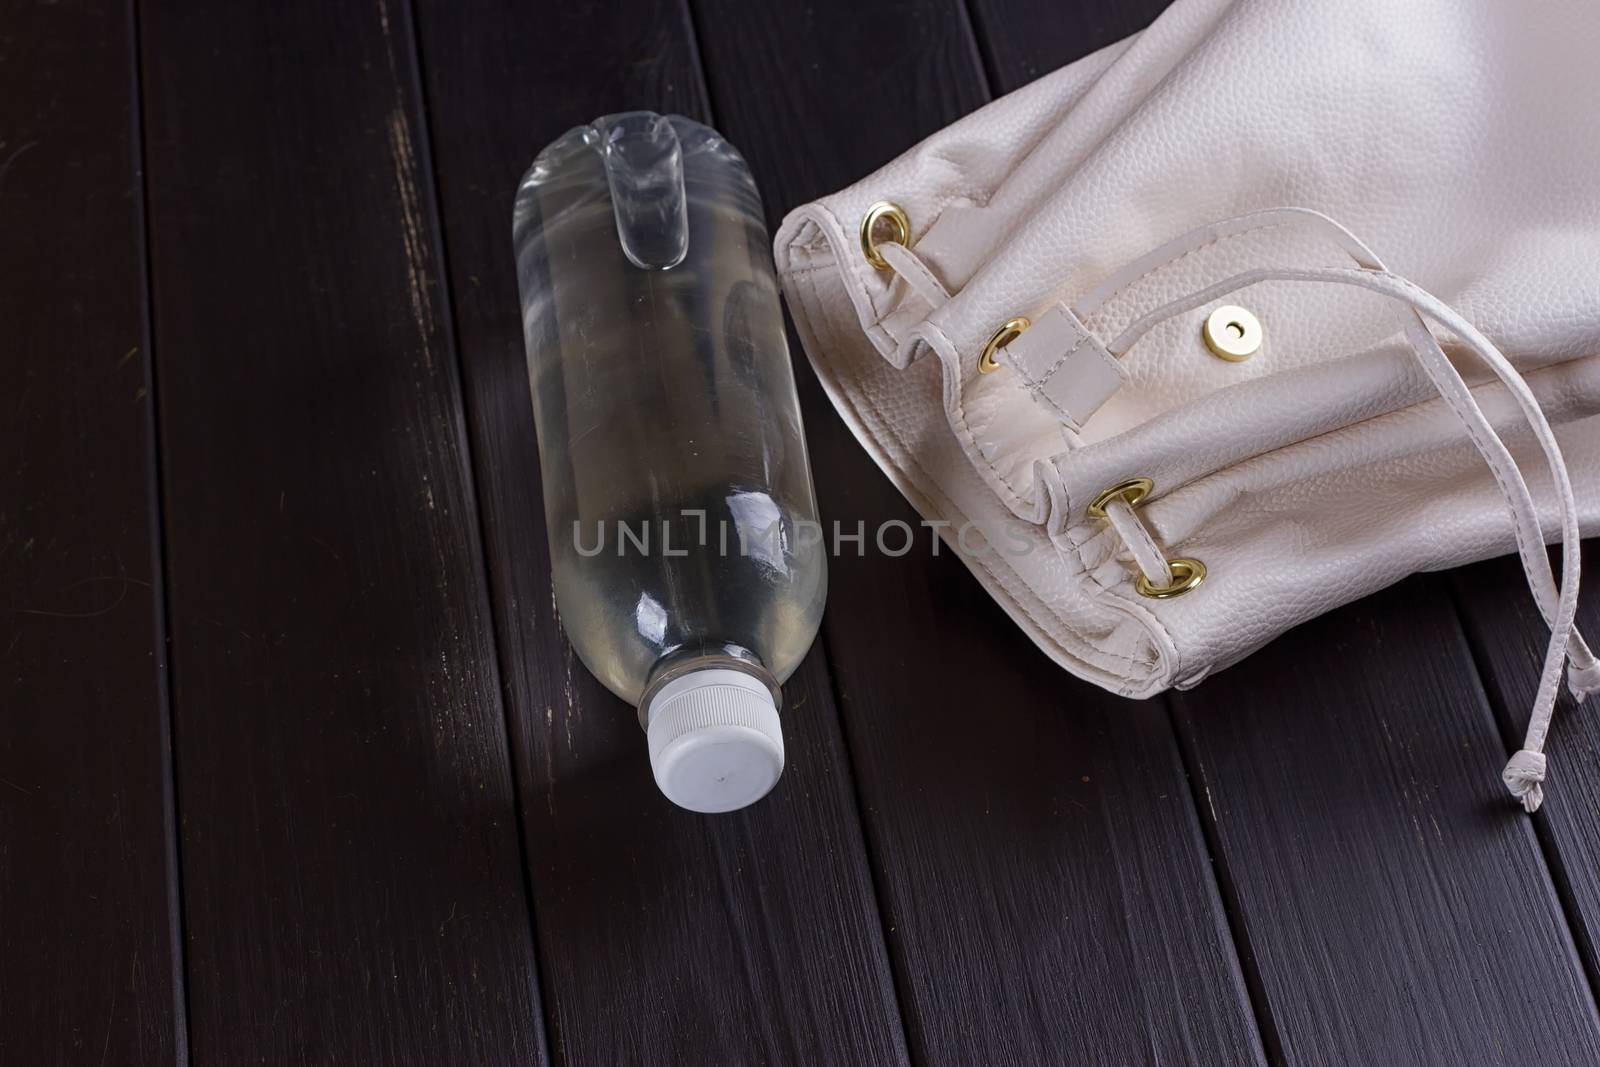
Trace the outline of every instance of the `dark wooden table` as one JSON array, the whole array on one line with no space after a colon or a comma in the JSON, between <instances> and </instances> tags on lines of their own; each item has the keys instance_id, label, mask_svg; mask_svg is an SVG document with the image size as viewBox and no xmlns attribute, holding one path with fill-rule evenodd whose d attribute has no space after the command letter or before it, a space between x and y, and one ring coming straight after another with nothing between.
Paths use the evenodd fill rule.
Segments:
<instances>
[{"instance_id":1,"label":"dark wooden table","mask_svg":"<svg viewBox=\"0 0 1600 1067\"><path fill-rule=\"evenodd\" d=\"M678 111L713 122L744 150L764 187L769 217L848 183L988 99L1141 27L1160 0L694 3L386 0L299 3L3 2L0 14L0 1064L53 1064L1558 1064L1599 1062L1600 735L1593 709L1560 709L1547 808L1530 820L1502 794L1496 774L1519 735L1545 633L1511 561L1416 580L1303 627L1193 692L1132 704L1070 679L1031 647L950 554L836 559L825 632L789 689L789 768L776 794L741 814L698 818L657 795L634 717L576 664L553 611L509 239L513 183L539 147L573 124L626 108ZM824 518L848 522L914 518L799 371ZM1600 633L1600 588L1590 588L1585 625Z\"/></svg>"}]
</instances>

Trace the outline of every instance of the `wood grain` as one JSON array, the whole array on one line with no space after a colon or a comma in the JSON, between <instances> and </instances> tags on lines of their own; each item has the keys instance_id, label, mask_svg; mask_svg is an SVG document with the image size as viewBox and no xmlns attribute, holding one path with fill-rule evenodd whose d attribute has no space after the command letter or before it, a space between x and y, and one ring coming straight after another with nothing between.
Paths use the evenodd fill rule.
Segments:
<instances>
[{"instance_id":1,"label":"wood grain","mask_svg":"<svg viewBox=\"0 0 1600 1067\"><path fill-rule=\"evenodd\" d=\"M545 1046L493 639L422 128L407 11L378 1L299 8L264 2L202 7L159 2L142 5L156 349L165 480L178 781L193 1053L201 1064L540 1063Z\"/></svg>"},{"instance_id":2,"label":"wood grain","mask_svg":"<svg viewBox=\"0 0 1600 1067\"><path fill-rule=\"evenodd\" d=\"M1245 991L1168 720L1160 704L1135 705L1071 680L1028 643L946 547L936 559L926 544L905 558L844 554L834 560L826 635L866 814L914 1056L921 1063L1252 1063L1261 1059ZM722 131L745 152L766 192L769 217L847 184L984 101L987 93L965 17L958 5L824 3L761 7L709 0L695 7L714 105ZM805 409L824 521L872 529L883 520L918 521L837 418L809 371L803 371Z\"/></svg>"},{"instance_id":3,"label":"wood grain","mask_svg":"<svg viewBox=\"0 0 1600 1067\"><path fill-rule=\"evenodd\" d=\"M0 293L0 614L0 1063L174 1064L183 1061L184 1037L169 774L155 468L145 298L134 54L129 7L121 2L52 6L5 2L0 9L0 241L8 272Z\"/></svg>"},{"instance_id":4,"label":"wood grain","mask_svg":"<svg viewBox=\"0 0 1600 1067\"><path fill-rule=\"evenodd\" d=\"M1505 797L1497 776L1508 753L1489 717L1475 669L1444 586L1436 579L1415 579L1399 588L1319 619L1173 700L1191 772L1206 801L1204 809L1272 1057L1290 1064L1479 1062L1508 1050L1553 1062L1591 1062L1597 1057L1595 1008L1547 870L1524 815ZM1081 48L1060 41L1060 26L1093 26L1095 4L1044 5L1013 0L977 0L991 50L1005 69L1052 69Z\"/></svg>"},{"instance_id":5,"label":"wood grain","mask_svg":"<svg viewBox=\"0 0 1600 1067\"><path fill-rule=\"evenodd\" d=\"M511 197L518 179L539 149L566 129L605 113L635 108L706 116L703 84L682 9L642 1L541 10L514 3L424 3L419 10L450 264L501 638L554 1056L564 1063L897 1063L905 1060L904 1040L828 673L818 647L786 687L787 768L775 793L744 812L707 818L676 810L655 789L635 711L605 692L574 659L554 612L510 236ZM604 42L603 49L574 48L578 42Z\"/></svg>"},{"instance_id":6,"label":"wood grain","mask_svg":"<svg viewBox=\"0 0 1600 1067\"><path fill-rule=\"evenodd\" d=\"M789 767L777 793L746 812L710 819L675 810L655 792L633 711L602 691L570 653L552 599L509 241L510 191L537 149L572 124L634 106L711 118L748 156L770 216L848 184L985 100L1139 28L1162 4L991 0L787 5L614 3L538 7L505 0L399 3L175 5L0 3L0 243L13 267L0 291L6 418L0 420L0 1063L180 1064L202 1064L707 1063L1600 1063L1593 980L1600 971L1600 734L1590 706L1559 708L1546 809L1530 820L1505 800L1496 774L1521 734L1545 633L1512 559L1411 582L1298 629L1192 692L1135 705L1068 678L1030 646L948 550L835 558L825 638L787 688ZM795 349L825 521L917 520L839 421ZM1591 576L1581 624L1600 635L1600 584Z\"/></svg>"},{"instance_id":7,"label":"wood grain","mask_svg":"<svg viewBox=\"0 0 1600 1067\"><path fill-rule=\"evenodd\" d=\"M1533 819L1593 987L1600 970L1600 761L1600 699L1592 697L1580 706L1564 691L1556 710L1556 718L1546 745L1549 767L1545 804ZM1451 573L1452 585L1468 638L1508 751L1521 747L1549 633L1530 595L1518 560L1509 556ZM1585 575L1578 613L1578 628L1592 642L1600 630L1600 543L1592 539L1584 544Z\"/></svg>"},{"instance_id":8,"label":"wood grain","mask_svg":"<svg viewBox=\"0 0 1600 1067\"><path fill-rule=\"evenodd\" d=\"M969 0L974 30L996 93L1010 92L1078 58L1145 29L1171 0Z\"/></svg>"},{"instance_id":9,"label":"wood grain","mask_svg":"<svg viewBox=\"0 0 1600 1067\"><path fill-rule=\"evenodd\" d=\"M1382 1062L1442 1065L1484 1061L1506 1048L1543 1062L1594 1062L1600 1055L1600 1033L1590 992L1528 819L1506 796L1497 776L1508 754L1488 711L1448 596L1437 578L1424 576L1298 628L1249 659L1174 698L1272 1011L1287 1064Z\"/></svg>"}]
</instances>

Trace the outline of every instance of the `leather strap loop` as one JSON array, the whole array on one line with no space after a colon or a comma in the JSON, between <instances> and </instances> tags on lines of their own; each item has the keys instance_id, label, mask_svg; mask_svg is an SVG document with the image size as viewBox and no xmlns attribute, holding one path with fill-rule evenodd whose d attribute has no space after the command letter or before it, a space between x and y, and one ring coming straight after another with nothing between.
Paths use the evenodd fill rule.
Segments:
<instances>
[{"instance_id":1,"label":"leather strap loop","mask_svg":"<svg viewBox=\"0 0 1600 1067\"><path fill-rule=\"evenodd\" d=\"M876 247L878 254L887 264L906 284L914 292L933 308L938 308L950 299L949 291L922 259L911 249L902 244L887 242Z\"/></svg>"}]
</instances>

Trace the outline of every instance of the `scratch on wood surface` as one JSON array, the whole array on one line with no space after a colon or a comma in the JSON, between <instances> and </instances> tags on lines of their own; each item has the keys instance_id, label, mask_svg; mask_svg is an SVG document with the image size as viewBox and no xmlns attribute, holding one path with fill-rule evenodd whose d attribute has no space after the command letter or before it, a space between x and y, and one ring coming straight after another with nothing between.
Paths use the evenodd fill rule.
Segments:
<instances>
[{"instance_id":1,"label":"scratch on wood surface","mask_svg":"<svg viewBox=\"0 0 1600 1067\"><path fill-rule=\"evenodd\" d=\"M102 1067L106 1061L109 1050L113 1025L115 1008L117 999L118 986L113 983L111 996L107 1014L106 1029L100 1060Z\"/></svg>"},{"instance_id":2,"label":"scratch on wood surface","mask_svg":"<svg viewBox=\"0 0 1600 1067\"><path fill-rule=\"evenodd\" d=\"M564 666L563 689L564 702L563 727L569 754L574 753L572 723L576 710L573 670L574 652L571 642L562 637ZM559 631L560 614L554 575L552 572L549 582L552 615Z\"/></svg>"},{"instance_id":3,"label":"scratch on wood surface","mask_svg":"<svg viewBox=\"0 0 1600 1067\"><path fill-rule=\"evenodd\" d=\"M7 173L16 160L39 143L36 141L30 141L21 145L6 158L4 163L0 163L0 183L2 183Z\"/></svg>"},{"instance_id":4,"label":"scratch on wood surface","mask_svg":"<svg viewBox=\"0 0 1600 1067\"><path fill-rule=\"evenodd\" d=\"M389 141L402 215L402 236L407 264L408 287L412 313L422 341L424 361L428 368L432 368L433 311L429 292L424 228L414 176L415 159L412 151L408 120L403 109L397 108L391 114L388 127Z\"/></svg>"},{"instance_id":5,"label":"scratch on wood surface","mask_svg":"<svg viewBox=\"0 0 1600 1067\"><path fill-rule=\"evenodd\" d=\"M342 558L338 552L329 543L313 534L306 534L309 540L324 550L335 560L342 562Z\"/></svg>"},{"instance_id":6,"label":"scratch on wood surface","mask_svg":"<svg viewBox=\"0 0 1600 1067\"><path fill-rule=\"evenodd\" d=\"M416 164L400 75L386 2L379 0L378 11L395 100L388 124L388 138L402 216L402 236L407 264L408 287L412 312L421 339L425 367L432 369L433 312L429 290L424 222L415 180Z\"/></svg>"},{"instance_id":7,"label":"scratch on wood surface","mask_svg":"<svg viewBox=\"0 0 1600 1067\"><path fill-rule=\"evenodd\" d=\"M29 796L33 795L33 790L24 787L19 784L2 777L0 777L0 783Z\"/></svg>"},{"instance_id":8,"label":"scratch on wood surface","mask_svg":"<svg viewBox=\"0 0 1600 1067\"><path fill-rule=\"evenodd\" d=\"M565 700L564 729L568 755L576 754L573 732L573 720L576 713L573 672L574 652L570 642L564 642L564 680L563 685Z\"/></svg>"},{"instance_id":9,"label":"scratch on wood surface","mask_svg":"<svg viewBox=\"0 0 1600 1067\"><path fill-rule=\"evenodd\" d=\"M117 597L112 603L96 610L85 612L70 612L28 608L18 608L16 613L21 614L66 619L85 619L98 617L110 613L122 604L128 594L129 586L139 586L147 589L151 588L151 582L122 575L92 576L62 587L61 594L90 583L113 582L121 583Z\"/></svg>"},{"instance_id":10,"label":"scratch on wood surface","mask_svg":"<svg viewBox=\"0 0 1600 1067\"><path fill-rule=\"evenodd\" d=\"M545 790L548 810L552 817L556 816L554 763L553 754L554 710L553 706L546 704L546 742L544 747L545 761Z\"/></svg>"}]
</instances>

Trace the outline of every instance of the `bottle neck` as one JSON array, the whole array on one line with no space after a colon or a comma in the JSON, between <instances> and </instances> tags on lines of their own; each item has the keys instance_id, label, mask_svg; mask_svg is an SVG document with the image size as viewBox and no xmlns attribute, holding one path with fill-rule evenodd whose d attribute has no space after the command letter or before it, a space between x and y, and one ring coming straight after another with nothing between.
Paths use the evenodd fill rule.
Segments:
<instances>
[{"instance_id":1,"label":"bottle neck","mask_svg":"<svg viewBox=\"0 0 1600 1067\"><path fill-rule=\"evenodd\" d=\"M638 706L641 727L648 728L650 704L655 695L668 683L693 671L716 669L741 671L757 679L771 691L776 709L782 711L782 692L778 681L755 653L735 643L708 642L690 648L680 647L667 652L652 667Z\"/></svg>"}]
</instances>

